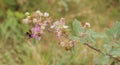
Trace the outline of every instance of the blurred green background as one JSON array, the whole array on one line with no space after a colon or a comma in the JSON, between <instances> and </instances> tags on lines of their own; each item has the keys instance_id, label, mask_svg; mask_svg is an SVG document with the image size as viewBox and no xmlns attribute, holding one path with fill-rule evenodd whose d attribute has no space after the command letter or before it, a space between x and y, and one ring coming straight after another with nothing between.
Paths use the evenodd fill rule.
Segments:
<instances>
[{"instance_id":1,"label":"blurred green background","mask_svg":"<svg viewBox=\"0 0 120 65\"><path fill-rule=\"evenodd\" d=\"M102 31L107 27L111 27L115 21L120 21L120 0L0 0L0 65L95 65L94 62L98 56L98 53L80 44L77 44L73 52L64 50L64 49L59 46L57 41L55 39L52 34L50 34L46 33L42 39L41 41L31 40L32 44L29 44L29 42L25 40L25 33L28 29L28 26L25 25L21 23L21 20L25 17L24 14L27 11L31 13L37 11L35 10L39 10L43 12L49 12L51 16L55 19L58 19L62 17L66 18L68 24L75 19L77 19L81 21L82 22L89 22L91 23L91 27L97 31ZM99 43L97 45L99 48L101 44Z\"/></svg>"}]
</instances>

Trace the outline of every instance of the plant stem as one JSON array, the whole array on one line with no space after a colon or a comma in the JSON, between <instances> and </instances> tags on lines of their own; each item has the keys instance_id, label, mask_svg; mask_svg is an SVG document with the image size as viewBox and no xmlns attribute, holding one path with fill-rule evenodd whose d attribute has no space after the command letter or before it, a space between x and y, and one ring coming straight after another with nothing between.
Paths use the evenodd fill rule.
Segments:
<instances>
[{"instance_id":1,"label":"plant stem","mask_svg":"<svg viewBox=\"0 0 120 65\"><path fill-rule=\"evenodd\" d=\"M111 55L107 53L102 52L101 50L96 48L92 46L88 43L85 43L85 45L94 50L98 52L108 56L113 59L119 62L120 62L120 59L116 58Z\"/></svg>"}]
</instances>

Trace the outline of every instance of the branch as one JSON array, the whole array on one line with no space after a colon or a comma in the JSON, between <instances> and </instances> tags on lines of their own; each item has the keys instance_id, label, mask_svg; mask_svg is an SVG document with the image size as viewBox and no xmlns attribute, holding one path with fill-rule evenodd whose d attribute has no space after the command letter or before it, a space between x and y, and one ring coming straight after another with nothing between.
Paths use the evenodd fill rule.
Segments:
<instances>
[{"instance_id":1,"label":"branch","mask_svg":"<svg viewBox=\"0 0 120 65\"><path fill-rule=\"evenodd\" d=\"M119 62L120 62L120 59L116 58L111 55L107 53L103 53L101 50L96 48L92 46L88 43L85 43L85 45L94 50L102 54L106 55L115 60Z\"/></svg>"}]
</instances>

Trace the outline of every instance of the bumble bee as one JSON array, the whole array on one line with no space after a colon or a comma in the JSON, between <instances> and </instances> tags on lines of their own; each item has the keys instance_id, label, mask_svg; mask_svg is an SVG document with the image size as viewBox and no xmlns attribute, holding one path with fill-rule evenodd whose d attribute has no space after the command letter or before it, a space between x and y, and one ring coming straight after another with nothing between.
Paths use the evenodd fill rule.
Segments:
<instances>
[{"instance_id":1,"label":"bumble bee","mask_svg":"<svg viewBox=\"0 0 120 65\"><path fill-rule=\"evenodd\" d=\"M32 38L32 33L30 29L27 33L26 31L26 35L28 38Z\"/></svg>"}]
</instances>

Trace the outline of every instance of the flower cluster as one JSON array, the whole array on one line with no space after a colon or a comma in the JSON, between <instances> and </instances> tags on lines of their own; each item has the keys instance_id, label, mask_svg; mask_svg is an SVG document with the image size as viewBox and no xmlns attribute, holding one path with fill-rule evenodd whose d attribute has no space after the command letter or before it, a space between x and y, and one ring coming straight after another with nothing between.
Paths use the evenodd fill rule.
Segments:
<instances>
[{"instance_id":1,"label":"flower cluster","mask_svg":"<svg viewBox=\"0 0 120 65\"><path fill-rule=\"evenodd\" d=\"M56 37L59 41L59 44L67 50L71 49L75 44L74 41L72 41L69 37L67 33L66 35L66 30L68 27L69 26L65 25L66 22L64 18L62 18L59 20L54 22L52 26L51 27L54 31Z\"/></svg>"},{"instance_id":2,"label":"flower cluster","mask_svg":"<svg viewBox=\"0 0 120 65\"><path fill-rule=\"evenodd\" d=\"M59 45L66 49L67 50L69 50L73 48L76 43L74 42L79 42L79 41L90 48L104 55L109 56L109 57L114 59L113 61L115 60L119 62L120 61L117 57L117 55L114 55L116 56L106 53L108 52L101 51L101 50L94 47L93 47L91 43L94 42L96 42L95 39L100 38L101 38L101 34L103 39L103 37L106 38L105 36L100 33L94 31L88 28L92 27L91 26L90 23L87 22L82 25L81 25L79 21L75 20L73 23L73 29L76 35L71 39L72 38L68 35L70 35L67 30L68 26L66 24L66 20L63 18L59 19L61 20L55 21L52 25L52 19L49 15L49 13L45 12L43 13L38 10L36 12L31 15L27 12L25 13L26 17L22 22L26 24L30 24L30 28L31 27L28 33L27 31L26 33L29 37L30 38L34 38L40 40L41 40L42 37L45 32L52 32L55 36L57 40L58 38L59 44ZM111 28L110 31L108 29L108 33L109 32L111 32ZM118 25L120 24L118 23L117 23ZM114 35L115 37L117 36L115 35ZM75 40L72 39L74 38ZM116 41L115 43L117 43Z\"/></svg>"},{"instance_id":3,"label":"flower cluster","mask_svg":"<svg viewBox=\"0 0 120 65\"><path fill-rule=\"evenodd\" d=\"M63 34L64 30L65 29L69 27L66 25L65 26L65 22L66 22L64 18L62 18L58 21L54 22L52 26L50 27L53 29L54 29L56 36L56 37L60 39L62 34Z\"/></svg>"},{"instance_id":4,"label":"flower cluster","mask_svg":"<svg viewBox=\"0 0 120 65\"><path fill-rule=\"evenodd\" d=\"M74 41L73 41L70 39L68 34L66 34L66 30L68 27L66 24L66 22L64 18L59 19L61 20L55 21L52 25L52 20L50 16L49 17L49 13L45 12L43 13L39 11L37 11L31 15L27 12L25 13L26 17L22 22L26 24L29 24L31 27L29 32L31 33L28 33L27 31L27 36L28 34L30 38L34 38L40 40L42 37L45 31L50 31L50 29L53 34L54 32L54 34L58 40L61 46L65 48L66 49L71 49L74 45Z\"/></svg>"},{"instance_id":5,"label":"flower cluster","mask_svg":"<svg viewBox=\"0 0 120 65\"><path fill-rule=\"evenodd\" d=\"M26 24L29 24L33 26L30 30L31 33L28 35L32 38L35 38L39 40L41 39L41 37L44 33L45 28L51 23L51 17L49 17L49 13L46 12L42 13L41 11L37 10L36 12L31 15L27 12L25 13L26 17L25 20L24 18L22 22Z\"/></svg>"}]
</instances>

